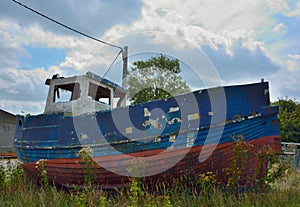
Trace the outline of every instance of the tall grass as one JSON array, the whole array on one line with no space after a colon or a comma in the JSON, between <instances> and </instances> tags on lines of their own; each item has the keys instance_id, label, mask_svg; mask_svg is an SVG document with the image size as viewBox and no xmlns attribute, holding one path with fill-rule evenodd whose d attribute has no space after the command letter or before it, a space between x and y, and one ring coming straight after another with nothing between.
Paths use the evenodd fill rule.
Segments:
<instances>
[{"instance_id":1,"label":"tall grass","mask_svg":"<svg viewBox=\"0 0 300 207\"><path fill-rule=\"evenodd\" d=\"M269 161L269 170L260 176L259 184L260 190L254 187L242 192L236 184L243 174L243 170L251 147L243 142L243 140L238 140L234 152L232 163L225 171L228 176L227 184L224 188L219 185L216 177L213 172L208 172L201 174L196 178L182 178L171 183L159 183L150 186L143 183L141 178L130 178L130 183L124 188L107 191L95 188L93 185L95 171L93 170L94 166L91 159L83 152L81 161L87 163L88 169L86 169L86 184L82 189L75 186L71 189L60 189L48 184L47 172L45 170L43 160L37 163L42 179L40 185L35 184L26 178L20 166L12 167L9 166L5 168L0 166L0 206L26 206L30 207L39 206L62 206L75 206L79 207L90 206L114 206L137 207L143 206L150 207L155 207L162 206L166 207L177 206L227 206L238 207L243 206L247 207L260 206L300 206L300 174L288 167L287 163L281 160L267 149L265 154L259 154L262 159L261 163ZM258 165L259 171L262 165Z\"/></svg>"},{"instance_id":2,"label":"tall grass","mask_svg":"<svg viewBox=\"0 0 300 207\"><path fill-rule=\"evenodd\" d=\"M81 189L75 188L71 190L61 189L51 186L37 185L33 183L24 176L19 166L12 171L10 176L0 186L0 206L49 206L53 207L60 206L127 206L137 207L142 206L235 206L299 206L300 202L300 174L290 169L287 174L276 180L272 187L265 191L260 193L248 192L236 194L229 191L223 190L216 187L207 179L208 182L204 182L199 179L199 182L192 182L190 179L187 184L187 179L176 181L171 185L160 183L150 189L146 186L138 179L132 178L130 184L126 187L118 190L110 191L105 191L97 189L85 188Z\"/></svg>"},{"instance_id":3,"label":"tall grass","mask_svg":"<svg viewBox=\"0 0 300 207\"><path fill-rule=\"evenodd\" d=\"M205 186L199 191L194 188L185 188L185 184L179 181L170 187L163 184L157 184L156 190L147 190L143 184L138 182L136 179L132 179L130 184L125 188L113 191L108 191L84 189L77 189L75 188L70 191L59 189L52 186L45 188L35 185L20 174L15 176L13 180L6 181L6 183L0 187L0 206L26 206L30 207L41 206L106 206L133 206L131 207L145 206L234 206L299 206L300 202L300 173L290 172L287 180L279 180L274 188L262 193L243 193L236 195L228 191L224 191L212 186Z\"/></svg>"}]
</instances>

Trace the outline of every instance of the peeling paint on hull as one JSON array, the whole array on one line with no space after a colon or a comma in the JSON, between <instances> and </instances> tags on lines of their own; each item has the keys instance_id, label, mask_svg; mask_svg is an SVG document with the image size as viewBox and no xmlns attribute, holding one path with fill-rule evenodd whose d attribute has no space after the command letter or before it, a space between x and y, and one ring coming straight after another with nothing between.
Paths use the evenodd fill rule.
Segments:
<instances>
[{"instance_id":1,"label":"peeling paint on hull","mask_svg":"<svg viewBox=\"0 0 300 207\"><path fill-rule=\"evenodd\" d=\"M122 186L128 182L128 176L124 175L133 164L128 163L129 158L152 158L143 169L145 182L166 181L185 175L195 176L208 171L214 172L220 182L224 182L224 169L228 167L230 163L235 136L242 136L246 142L254 145L247 161L245 178L253 174L258 161L257 152L267 144L275 151L280 150L281 145L280 141L279 122L277 117L278 107L270 105L268 90L268 83L262 83L224 87L226 98L226 115L225 120L215 123L213 117L217 116L219 110L213 111L211 106L209 93L218 94L218 89L202 90L172 98L145 103L132 106L74 116L62 113L44 114L33 116L17 116L16 127L17 127L14 144L18 158L21 162L26 173L34 179L38 179L40 174L36 167L36 162L44 158L47 174L51 183L62 186L77 185L82 185L85 177L85 165L77 154L82 148L90 147L92 151L90 155L96 164L96 184L104 188L109 188ZM197 100L197 111L182 107L187 107L191 96ZM199 160L199 155L211 146L213 149L204 161ZM161 166L170 166L165 170L160 173ZM131 123L124 118L127 114L130 118ZM159 108L159 111L152 110Z\"/></svg>"},{"instance_id":2,"label":"peeling paint on hull","mask_svg":"<svg viewBox=\"0 0 300 207\"><path fill-rule=\"evenodd\" d=\"M231 162L231 153L235 143L225 143L223 144L219 144L211 156L205 162L199 163L199 154L201 150L201 146L191 148L189 152L183 159L170 169L158 175L146 177L145 182L155 182L161 180L166 181L172 181L172 179L182 176L197 176L202 173L210 171L217 175L218 182L226 183L226 180L224 176L225 170ZM58 158L46 162L46 170L50 182L62 186L83 185L85 176L85 165L81 163L79 158ZM247 178L252 177L258 163L258 158L257 154L258 150L262 150L262 146L269 145L275 152L280 150L280 136L270 136L252 140L246 143L253 144L254 148L250 153L247 162L244 177ZM96 172L97 178L95 182L98 185L102 188L109 188L119 186L123 186L129 181L128 177L118 175L111 172L96 164ZM150 166L148 166L149 169L158 168L175 157L180 153L180 149L173 149L165 156L153 161ZM94 158L96 162L99 159L108 161L117 167L121 165L127 165L126 161L123 155L114 155L116 156L96 157ZM36 167L36 162L22 165L26 173L34 178L39 178L39 172ZM153 150L140 153L131 154L131 156L150 156L159 153L157 150Z\"/></svg>"}]
</instances>

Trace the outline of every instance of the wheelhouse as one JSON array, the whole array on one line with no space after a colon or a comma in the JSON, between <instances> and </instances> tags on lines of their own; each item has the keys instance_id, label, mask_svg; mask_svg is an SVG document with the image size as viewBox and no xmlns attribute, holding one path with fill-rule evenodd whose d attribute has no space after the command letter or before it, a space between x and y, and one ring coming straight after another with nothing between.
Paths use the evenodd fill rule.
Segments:
<instances>
[{"instance_id":1,"label":"wheelhouse","mask_svg":"<svg viewBox=\"0 0 300 207\"><path fill-rule=\"evenodd\" d=\"M125 89L117 84L90 72L87 72L85 75L66 78L60 77L58 75L54 75L51 79L47 79L45 83L47 85L49 85L49 90L45 109L44 114L52 113L72 113L73 115L77 115L87 113L104 110L110 110L117 107L125 106L126 100L126 89Z\"/></svg>"}]
</instances>

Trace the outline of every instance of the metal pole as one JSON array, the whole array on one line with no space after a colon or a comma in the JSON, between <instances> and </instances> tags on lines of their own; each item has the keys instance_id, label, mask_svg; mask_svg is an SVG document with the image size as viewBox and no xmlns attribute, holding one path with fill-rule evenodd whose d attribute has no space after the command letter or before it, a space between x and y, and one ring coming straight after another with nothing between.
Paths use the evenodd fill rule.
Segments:
<instances>
[{"instance_id":1,"label":"metal pole","mask_svg":"<svg viewBox=\"0 0 300 207\"><path fill-rule=\"evenodd\" d=\"M128 86L127 83L127 75L129 74L128 69L128 46L124 46L123 53L122 52L123 62L123 68L122 81L122 85L126 90Z\"/></svg>"},{"instance_id":2,"label":"metal pole","mask_svg":"<svg viewBox=\"0 0 300 207\"><path fill-rule=\"evenodd\" d=\"M123 62L123 66L122 81L122 85L126 90L128 87L128 77L127 77L129 73L128 68L128 46L124 46L123 52L122 54ZM126 103L128 95L126 94L125 93L125 97L121 98L123 99L121 102L121 106L126 106Z\"/></svg>"}]
</instances>

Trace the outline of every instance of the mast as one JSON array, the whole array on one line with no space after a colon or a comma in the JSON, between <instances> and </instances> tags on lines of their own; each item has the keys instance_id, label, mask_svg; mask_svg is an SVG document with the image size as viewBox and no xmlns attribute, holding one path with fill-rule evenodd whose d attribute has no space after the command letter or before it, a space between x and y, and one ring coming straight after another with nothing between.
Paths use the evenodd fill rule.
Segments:
<instances>
[{"instance_id":1,"label":"mast","mask_svg":"<svg viewBox=\"0 0 300 207\"><path fill-rule=\"evenodd\" d=\"M123 68L122 81L122 85L126 90L128 86L127 79L127 75L129 74L128 69L128 46L124 46L123 53L122 51L123 64Z\"/></svg>"},{"instance_id":2,"label":"mast","mask_svg":"<svg viewBox=\"0 0 300 207\"><path fill-rule=\"evenodd\" d=\"M128 46L124 46L124 48L122 52L123 64L122 82L122 87L126 89L128 88L128 77L127 77L129 73L128 68ZM126 106L127 96L127 92L124 97L123 97L119 100L121 104L121 106Z\"/></svg>"}]
</instances>

